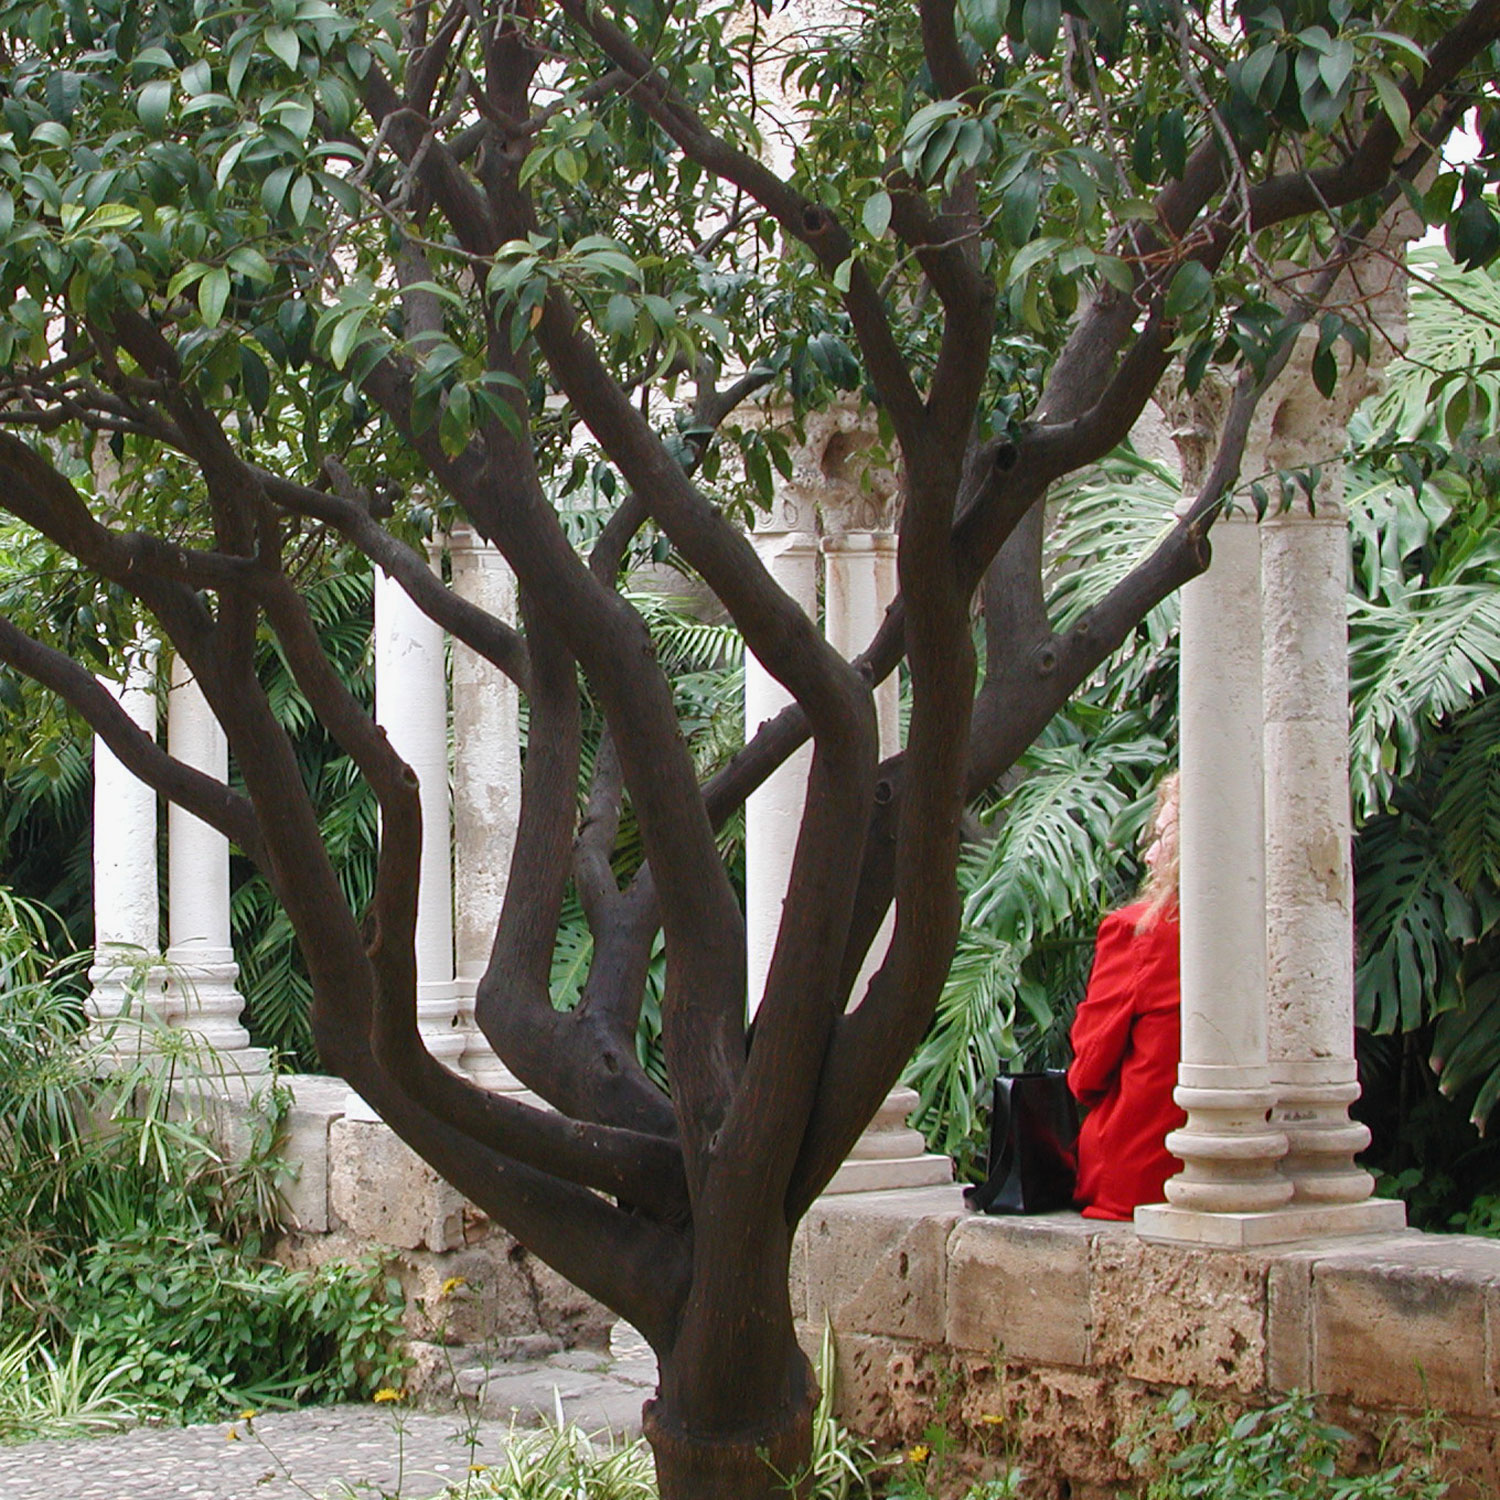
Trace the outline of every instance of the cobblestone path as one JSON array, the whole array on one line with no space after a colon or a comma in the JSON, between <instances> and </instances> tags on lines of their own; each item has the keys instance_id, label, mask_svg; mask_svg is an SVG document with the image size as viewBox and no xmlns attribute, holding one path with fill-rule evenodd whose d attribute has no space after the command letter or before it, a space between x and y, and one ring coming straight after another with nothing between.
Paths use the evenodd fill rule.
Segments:
<instances>
[{"instance_id":1,"label":"cobblestone path","mask_svg":"<svg viewBox=\"0 0 1500 1500\"><path fill-rule=\"evenodd\" d=\"M589 1432L608 1431L634 1436L639 1430L640 1407L654 1381L654 1361L640 1348L615 1359L580 1352L545 1360L463 1372L459 1387L478 1399L480 1418L405 1410L393 1405L347 1405L260 1414L250 1423L146 1428L95 1438L41 1441L0 1448L0 1500L388 1500L429 1500L447 1485L462 1485L472 1465L496 1463L516 1426L534 1426L561 1407L565 1418Z\"/></svg>"}]
</instances>

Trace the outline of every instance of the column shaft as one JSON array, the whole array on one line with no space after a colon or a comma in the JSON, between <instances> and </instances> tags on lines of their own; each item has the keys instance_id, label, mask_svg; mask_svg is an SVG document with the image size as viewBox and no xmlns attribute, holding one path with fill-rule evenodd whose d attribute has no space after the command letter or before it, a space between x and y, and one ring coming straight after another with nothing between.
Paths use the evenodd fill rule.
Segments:
<instances>
[{"instance_id":1,"label":"column shaft","mask_svg":"<svg viewBox=\"0 0 1500 1500\"><path fill-rule=\"evenodd\" d=\"M249 1048L249 1037L240 1020L245 1001L237 989L238 970L231 947L229 849L226 837L175 803L168 808L168 991L179 999L175 1021L216 1054L215 1065L239 1072L261 1070L266 1054ZM204 695L181 658L173 658L168 708L168 748L173 757L223 783L228 779L228 742Z\"/></svg>"},{"instance_id":2,"label":"column shaft","mask_svg":"<svg viewBox=\"0 0 1500 1500\"><path fill-rule=\"evenodd\" d=\"M1344 516L1338 507L1321 499L1315 517L1303 509L1268 518L1262 527L1266 673L1265 680L1266 834L1269 1049L1278 1102L1274 1120L1291 1144L1280 1171L1292 1180L1297 1203L1357 1203L1371 1196L1374 1180L1352 1160L1369 1142L1368 1128L1350 1121L1346 1109L1359 1095L1353 1044L1353 892L1348 781L1346 579L1347 551Z\"/></svg>"},{"instance_id":3,"label":"column shaft","mask_svg":"<svg viewBox=\"0 0 1500 1500\"><path fill-rule=\"evenodd\" d=\"M1180 727L1181 783L1182 1054L1176 1098L1188 1115L1186 1126L1168 1137L1167 1148L1184 1161L1184 1171L1166 1184L1169 1203L1183 1209L1242 1213L1278 1207L1291 1197L1291 1186L1274 1169L1287 1147L1286 1137L1267 1124L1275 1099L1268 1062L1266 1022L1262 804L1259 534L1252 521L1227 517L1213 528L1213 566L1183 590Z\"/></svg>"},{"instance_id":4,"label":"column shaft","mask_svg":"<svg viewBox=\"0 0 1500 1500\"><path fill-rule=\"evenodd\" d=\"M118 1034L118 1018L127 1013L139 1020L148 1013L165 1022L168 1008L160 967L160 919L157 874L157 798L154 791L130 772L99 737L95 737L93 764L94 788L93 851L94 962L90 970L91 992L84 1008L115 1054L138 1049ZM123 685L100 679L135 724L154 739L156 732L155 649L131 662Z\"/></svg>"},{"instance_id":5,"label":"column shaft","mask_svg":"<svg viewBox=\"0 0 1500 1500\"><path fill-rule=\"evenodd\" d=\"M748 1004L752 1014L760 1003L780 927L787 888L804 809L812 749L805 746L778 768L746 802L746 919ZM816 615L818 551L816 535L809 531L757 532L752 542L771 574L811 617ZM747 652L745 668L745 718L747 739L791 700L783 688Z\"/></svg>"},{"instance_id":6,"label":"column shaft","mask_svg":"<svg viewBox=\"0 0 1500 1500\"><path fill-rule=\"evenodd\" d=\"M420 788L422 836L415 943L418 1027L429 1050L441 1061L452 1064L465 1048L458 1026L454 965L446 669L442 629L418 608L397 582L377 570L375 589L376 716L395 750L415 773Z\"/></svg>"},{"instance_id":7,"label":"column shaft","mask_svg":"<svg viewBox=\"0 0 1500 1500\"><path fill-rule=\"evenodd\" d=\"M458 1066L482 1086L511 1093L522 1087L500 1060L474 1024L476 986L487 968L497 922L506 891L515 841L520 792L519 697L516 686L489 662L458 641L453 642L453 782L455 958L459 1027L464 1043ZM516 621L516 585L514 575L498 551L464 526L449 538L454 593L509 624Z\"/></svg>"}]
</instances>

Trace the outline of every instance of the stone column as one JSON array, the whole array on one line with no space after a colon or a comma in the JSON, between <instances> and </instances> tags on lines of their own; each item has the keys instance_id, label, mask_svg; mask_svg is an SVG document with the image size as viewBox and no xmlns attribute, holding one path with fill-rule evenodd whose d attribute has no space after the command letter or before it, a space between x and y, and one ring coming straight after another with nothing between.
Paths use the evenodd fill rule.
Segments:
<instances>
[{"instance_id":1,"label":"stone column","mask_svg":"<svg viewBox=\"0 0 1500 1500\"><path fill-rule=\"evenodd\" d=\"M150 1048L150 1039L138 1023L167 1022L168 1006L160 963L160 920L157 875L157 798L155 792L126 768L98 737L94 738L94 794L93 851L94 962L89 971L91 991L84 1008L109 1056L124 1060ZM135 724L154 739L156 733L155 646L142 650L129 665L122 685L100 678Z\"/></svg>"},{"instance_id":2,"label":"stone column","mask_svg":"<svg viewBox=\"0 0 1500 1500\"><path fill-rule=\"evenodd\" d=\"M176 1001L173 1021L215 1054L204 1062L228 1074L254 1075L266 1071L267 1053L249 1046L249 1036L240 1019L245 1003L237 988L238 968L233 956L230 931L229 845L226 837L174 803L168 808L168 994ZM228 778L227 738L182 658L173 657L168 706L168 750L174 758L224 783Z\"/></svg>"},{"instance_id":3,"label":"stone column","mask_svg":"<svg viewBox=\"0 0 1500 1500\"><path fill-rule=\"evenodd\" d=\"M458 641L452 647L455 936L455 964L459 1031L465 1044L457 1065L481 1086L504 1092L521 1092L522 1085L501 1062L474 1023L475 989L488 965L497 919L504 899L515 841L520 792L519 699L517 688L503 673ZM449 535L452 587L459 596L512 625L517 617L515 578L500 552L464 525Z\"/></svg>"},{"instance_id":4,"label":"stone column","mask_svg":"<svg viewBox=\"0 0 1500 1500\"><path fill-rule=\"evenodd\" d=\"M1259 532L1252 519L1242 515L1221 519L1213 529L1213 566L1183 590L1180 669L1182 1050L1176 1099L1189 1115L1185 1127L1167 1137L1167 1147L1185 1163L1183 1171L1167 1183L1168 1205L1136 1209L1136 1228L1152 1237L1223 1243L1251 1243L1259 1233L1252 1220L1287 1203L1293 1187L1275 1168L1287 1149L1287 1137L1268 1123L1276 1098L1269 1065L1266 1022L1263 855Z\"/></svg>"},{"instance_id":5,"label":"stone column","mask_svg":"<svg viewBox=\"0 0 1500 1500\"><path fill-rule=\"evenodd\" d=\"M1316 1216L1321 1233L1402 1227L1405 1213L1399 1202L1372 1199L1373 1179L1352 1160L1369 1142L1368 1128L1349 1119L1348 1107L1360 1094L1354 1054L1353 993L1353 891L1348 778L1346 516L1331 494L1319 494L1315 514L1305 505L1267 518L1262 528L1265 641L1265 753L1269 1052L1278 1101L1273 1119L1291 1143L1279 1170L1292 1182L1295 1205L1324 1210Z\"/></svg>"},{"instance_id":6,"label":"stone column","mask_svg":"<svg viewBox=\"0 0 1500 1500\"><path fill-rule=\"evenodd\" d=\"M785 762L746 800L746 919L748 1007L753 1015L761 1000L781 921L786 892L804 808L812 748L805 746ZM818 565L815 507L809 498L790 488L778 496L770 514L758 523L751 541L772 576L811 617L816 617ZM747 742L765 720L773 717L792 699L748 651L745 660L745 721Z\"/></svg>"},{"instance_id":7,"label":"stone column","mask_svg":"<svg viewBox=\"0 0 1500 1500\"><path fill-rule=\"evenodd\" d=\"M894 489L889 476L861 472L874 435L869 414L852 407L825 413L822 424L809 425L809 442L823 442L815 461L823 483L819 498L823 524L825 637L845 658L854 659L869 646L898 592L897 541L894 531ZM905 1123L919 1102L915 1090L898 1085L891 1093L825 1191L831 1193L918 1187L951 1182L952 1168L948 1157L928 1154L922 1134ZM884 758L900 750L899 680L895 672L875 689L879 757ZM856 1007L885 957L895 922L892 910L879 929L854 984L849 1002Z\"/></svg>"},{"instance_id":8,"label":"stone column","mask_svg":"<svg viewBox=\"0 0 1500 1500\"><path fill-rule=\"evenodd\" d=\"M417 607L397 582L376 569L374 616L377 720L386 731L392 746L418 777L422 811L422 839L415 941L418 1027L429 1050L439 1061L452 1066L464 1050L465 1040L458 1027L454 962L446 669L443 630Z\"/></svg>"}]
</instances>

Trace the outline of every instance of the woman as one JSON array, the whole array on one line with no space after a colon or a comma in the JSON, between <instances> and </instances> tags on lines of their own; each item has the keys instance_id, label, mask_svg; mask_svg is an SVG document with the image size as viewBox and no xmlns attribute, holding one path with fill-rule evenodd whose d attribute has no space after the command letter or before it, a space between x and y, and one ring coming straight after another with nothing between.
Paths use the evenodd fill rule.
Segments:
<instances>
[{"instance_id":1,"label":"woman","mask_svg":"<svg viewBox=\"0 0 1500 1500\"><path fill-rule=\"evenodd\" d=\"M1067 1074L1070 1090L1088 1112L1079 1134L1076 1201L1085 1217L1129 1221L1137 1205L1163 1201L1165 1183L1181 1166L1165 1147L1165 1136L1186 1122L1173 1097L1180 1051L1180 997L1178 885L1179 862L1177 778L1175 772L1160 784L1144 857L1149 874L1140 900L1107 916L1099 927L1093 970L1070 1034L1075 1059Z\"/></svg>"}]
</instances>

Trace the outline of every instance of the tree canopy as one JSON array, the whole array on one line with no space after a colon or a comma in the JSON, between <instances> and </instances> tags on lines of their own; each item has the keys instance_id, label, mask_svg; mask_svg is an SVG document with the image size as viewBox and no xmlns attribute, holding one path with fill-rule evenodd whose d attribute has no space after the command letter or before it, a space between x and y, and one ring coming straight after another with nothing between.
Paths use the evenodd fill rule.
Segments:
<instances>
[{"instance_id":1,"label":"tree canopy","mask_svg":"<svg viewBox=\"0 0 1500 1500\"><path fill-rule=\"evenodd\" d=\"M638 1325L658 1352L663 1378L647 1418L665 1494L761 1495L806 1457L813 1380L793 1337L786 1283L789 1237L923 1037L954 949L960 817L1157 602L1208 564L1207 528L1235 484L1251 411L1311 321L1313 370L1325 390L1370 347L1359 280L1343 274L1383 216L1404 199L1474 265L1498 250L1492 88L1500 3L1174 0L873 0L821 31L770 6L677 8L663 0L413 3L72 0L0 5L6 68L0 141L0 504L64 595L6 600L0 662L65 699L139 776L219 829L264 872L305 948L321 1054L432 1164L557 1268ZM516 858L476 1016L504 1059L555 1111L484 1093L434 1062L416 1032L413 937L420 831L418 788L324 650L303 586L355 550L387 570L430 616L513 678L527 695L529 730ZM741 524L786 466L787 425L841 391L870 404L901 482L898 603L858 660L845 661L765 572ZM1214 365L1233 387L1220 448L1183 520L1087 611L1053 624L1040 583L1041 502L1053 482L1109 454L1165 379L1197 384ZM701 578L794 704L705 777L684 742L671 680L619 579L630 554L656 546ZM750 790L810 739L810 790L782 930L753 1028L747 1028L743 916L715 836ZM378 798L383 836L368 910L349 907L295 752L254 669L264 639ZM134 728L91 674L126 652L141 616L186 661L227 733L243 789L183 767ZM520 581L519 629L465 604L427 567L419 533L463 519L502 550ZM576 1007L559 1012L547 992L553 938L571 884L593 931L593 959ZM637 1062L634 1039L646 967L661 941L664 1091ZM904 662L912 697L905 749L879 762L871 687ZM1477 108L1482 154L1461 173L1441 168L1440 141ZM894 936L866 993L850 997L862 960L893 902ZM584 551L568 511L581 490L603 511ZM606 727L583 776L582 695ZM627 809L645 862L611 862ZM970 618L984 599L983 678Z\"/></svg>"}]
</instances>

